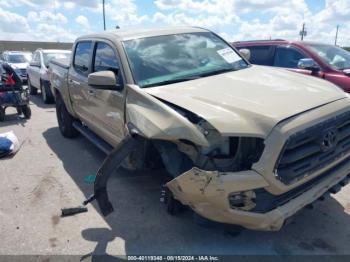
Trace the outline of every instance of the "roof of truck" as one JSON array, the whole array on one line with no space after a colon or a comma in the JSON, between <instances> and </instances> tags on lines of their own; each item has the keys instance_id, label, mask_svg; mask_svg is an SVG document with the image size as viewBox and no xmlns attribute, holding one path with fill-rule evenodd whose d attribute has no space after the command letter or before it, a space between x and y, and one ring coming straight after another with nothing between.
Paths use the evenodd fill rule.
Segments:
<instances>
[{"instance_id":1,"label":"roof of truck","mask_svg":"<svg viewBox=\"0 0 350 262\"><path fill-rule=\"evenodd\" d=\"M158 28L136 29L119 29L86 35L80 37L77 39L96 38L103 38L113 40L118 40L120 41L140 38L156 36L162 35L166 35L186 33L199 32L208 32L208 30L202 28L196 27L182 26L184 27L174 27Z\"/></svg>"}]
</instances>

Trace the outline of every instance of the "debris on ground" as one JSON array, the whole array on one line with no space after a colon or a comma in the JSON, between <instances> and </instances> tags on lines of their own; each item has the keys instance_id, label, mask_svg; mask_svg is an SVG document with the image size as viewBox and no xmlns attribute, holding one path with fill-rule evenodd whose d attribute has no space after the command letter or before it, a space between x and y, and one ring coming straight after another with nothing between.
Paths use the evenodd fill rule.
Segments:
<instances>
[{"instance_id":1,"label":"debris on ground","mask_svg":"<svg viewBox=\"0 0 350 262\"><path fill-rule=\"evenodd\" d=\"M96 175L89 175L84 177L84 181L89 184L93 184L94 183L96 179Z\"/></svg>"},{"instance_id":2,"label":"debris on ground","mask_svg":"<svg viewBox=\"0 0 350 262\"><path fill-rule=\"evenodd\" d=\"M80 207L69 208L65 208L61 209L62 213L61 216L63 217L75 215L75 214L87 212L88 210L87 208L83 206L78 206Z\"/></svg>"},{"instance_id":3,"label":"debris on ground","mask_svg":"<svg viewBox=\"0 0 350 262\"><path fill-rule=\"evenodd\" d=\"M2 158L6 156L12 155L14 154L19 150L20 146L18 139L12 130L11 132L8 132L0 134L0 158Z\"/></svg>"}]
</instances>

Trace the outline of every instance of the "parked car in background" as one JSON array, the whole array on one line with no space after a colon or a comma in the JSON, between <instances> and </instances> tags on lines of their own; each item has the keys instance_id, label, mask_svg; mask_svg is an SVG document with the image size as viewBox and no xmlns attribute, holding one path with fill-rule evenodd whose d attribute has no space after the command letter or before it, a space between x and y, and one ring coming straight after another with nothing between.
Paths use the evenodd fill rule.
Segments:
<instances>
[{"instance_id":1,"label":"parked car in background","mask_svg":"<svg viewBox=\"0 0 350 262\"><path fill-rule=\"evenodd\" d=\"M31 95L36 95L39 89L40 89L43 100L46 103L50 103L54 102L54 98L50 86L49 71L48 66L49 68L49 62L53 59L70 58L71 50L62 50L42 49L38 49L33 53L33 58L29 65L27 69L28 79L28 84L29 90Z\"/></svg>"},{"instance_id":2,"label":"parked car in background","mask_svg":"<svg viewBox=\"0 0 350 262\"><path fill-rule=\"evenodd\" d=\"M1 58L1 64L6 63L10 65L14 70L20 78L25 85L27 82L27 67L32 57L32 53L30 52L18 51L6 51L2 53ZM4 70L3 70L2 66L0 67L1 73L1 78L3 79Z\"/></svg>"},{"instance_id":3,"label":"parked car in background","mask_svg":"<svg viewBox=\"0 0 350 262\"><path fill-rule=\"evenodd\" d=\"M333 84L324 80L293 73L287 70L250 64L228 43L211 31L194 27L136 30L117 30L80 37L75 42L71 59L66 63L50 63L52 87L56 95L56 110L59 128L63 136L72 138L81 133L106 152L113 150L99 171L94 184L94 194L88 201L96 199L104 216L114 211L108 199L107 186L108 179L126 158L129 165L135 169L165 167L164 178L166 183L163 198L171 215L182 209L176 207L180 202L192 209L200 217L222 223L237 224L250 229L265 230L279 230L287 220L301 209L330 192L335 193L349 182L350 159L350 99L347 94Z\"/></svg>"},{"instance_id":4,"label":"parked car in background","mask_svg":"<svg viewBox=\"0 0 350 262\"><path fill-rule=\"evenodd\" d=\"M350 52L347 51L337 46L313 42L299 41L271 40L264 40L262 41L252 41L234 42L233 45L240 50L246 51L246 49L250 51L250 62L254 64L278 67L286 68L304 74L316 76L330 81L337 85L350 94Z\"/></svg>"}]
</instances>

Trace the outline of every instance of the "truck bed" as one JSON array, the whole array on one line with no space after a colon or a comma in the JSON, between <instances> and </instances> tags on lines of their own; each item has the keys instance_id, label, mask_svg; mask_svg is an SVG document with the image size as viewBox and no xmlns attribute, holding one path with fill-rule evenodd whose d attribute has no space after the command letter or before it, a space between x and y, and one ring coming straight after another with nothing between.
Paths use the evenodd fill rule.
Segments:
<instances>
[{"instance_id":1,"label":"truck bed","mask_svg":"<svg viewBox=\"0 0 350 262\"><path fill-rule=\"evenodd\" d=\"M62 58L60 59L52 59L50 62L50 64L53 64L59 66L68 70L69 69L69 65L70 61L69 58Z\"/></svg>"}]
</instances>

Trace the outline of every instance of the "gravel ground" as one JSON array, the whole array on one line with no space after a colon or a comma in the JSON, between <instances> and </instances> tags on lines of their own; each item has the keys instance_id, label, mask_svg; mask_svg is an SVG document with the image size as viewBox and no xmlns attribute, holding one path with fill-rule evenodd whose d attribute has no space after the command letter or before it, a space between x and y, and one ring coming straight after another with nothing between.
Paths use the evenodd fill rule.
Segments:
<instances>
[{"instance_id":1,"label":"gravel ground","mask_svg":"<svg viewBox=\"0 0 350 262\"><path fill-rule=\"evenodd\" d=\"M16 115L14 109L8 109L6 121L0 124L0 133L13 130L23 143L19 152L12 158L0 160L0 255L65 255L106 254L114 256L137 254L284 254L350 254L350 186L322 202L318 202L313 210L303 209L291 223L278 232L258 232L246 230L237 236L218 229L201 228L192 221L190 212L186 212L176 217L172 217L167 214L163 205L159 200L160 174L140 173L123 173L120 177L113 176L109 184L110 196L116 211L106 218L101 216L96 206L89 205L89 212L70 217L63 218L59 217L61 208L78 205L92 193L92 185L83 180L86 176L94 174L106 156L82 137L71 140L62 137L57 126L54 105L44 105L39 97L33 97L31 104L33 115L28 121Z\"/></svg>"}]
</instances>

